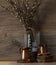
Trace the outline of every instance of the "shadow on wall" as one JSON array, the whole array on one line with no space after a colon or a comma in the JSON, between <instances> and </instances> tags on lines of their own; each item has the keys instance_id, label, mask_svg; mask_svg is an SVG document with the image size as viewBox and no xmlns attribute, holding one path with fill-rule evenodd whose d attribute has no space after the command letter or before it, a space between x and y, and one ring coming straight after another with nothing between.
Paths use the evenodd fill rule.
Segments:
<instances>
[{"instance_id":1,"label":"shadow on wall","mask_svg":"<svg viewBox=\"0 0 56 65\"><path fill-rule=\"evenodd\" d=\"M39 22L38 27L41 32L41 35L42 33L42 27L45 23L46 19L47 19L48 15L52 14L55 10L54 11L55 7L54 7L56 3L56 0L52 0L51 2L51 0L47 0L47 1L43 3L40 7L40 14L39 12L40 16L39 20L40 18ZM41 41L43 41L42 35L41 36Z\"/></svg>"},{"instance_id":2,"label":"shadow on wall","mask_svg":"<svg viewBox=\"0 0 56 65\"><path fill-rule=\"evenodd\" d=\"M12 44L8 45L5 49L5 51L11 52L15 51L13 52L17 52L20 53L21 49L22 47L23 49L22 43L20 43L20 42L16 40L12 40Z\"/></svg>"},{"instance_id":3,"label":"shadow on wall","mask_svg":"<svg viewBox=\"0 0 56 65\"><path fill-rule=\"evenodd\" d=\"M42 26L44 27L44 25L45 25L47 21L46 21L50 14L51 15L51 17L54 12L56 15L56 6L55 8L56 4L56 0L47 0L43 6L42 8L41 6L40 19L40 26L39 26L41 33L41 43L46 43L48 45L48 49L51 53L52 55L53 53L54 59L55 61L56 59L56 51L55 53L56 49L56 34L53 35L52 33L48 31L48 33L48 34L44 32ZM51 27L51 31L52 31L52 25ZM49 24L51 25L51 21ZM56 31L54 28L53 30ZM56 25L55 22L54 24ZM48 30L48 28L46 29ZM55 20L56 20L56 19L55 18ZM53 21L53 20L52 19L52 21ZM49 22L49 21L48 20L48 22ZM48 24L47 23L47 25L48 25ZM46 34L43 34L44 33ZM51 33L51 34L50 35L50 33Z\"/></svg>"},{"instance_id":4,"label":"shadow on wall","mask_svg":"<svg viewBox=\"0 0 56 65\"><path fill-rule=\"evenodd\" d=\"M39 17L39 21L38 24L39 28L38 26L39 30L43 30L42 29L43 24L45 24L46 19L48 16L48 15L52 14L55 10L53 9L56 9L55 5L56 7L55 3L56 5L56 0L51 0L53 1L49 0L45 0L45 3L44 1L40 7Z\"/></svg>"}]
</instances>

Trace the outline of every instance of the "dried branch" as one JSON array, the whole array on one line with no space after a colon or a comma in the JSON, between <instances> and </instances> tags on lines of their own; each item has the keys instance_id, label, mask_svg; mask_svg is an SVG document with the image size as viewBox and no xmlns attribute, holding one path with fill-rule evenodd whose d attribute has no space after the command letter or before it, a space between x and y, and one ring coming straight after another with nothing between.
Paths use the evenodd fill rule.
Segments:
<instances>
[{"instance_id":1,"label":"dried branch","mask_svg":"<svg viewBox=\"0 0 56 65\"><path fill-rule=\"evenodd\" d=\"M20 18L22 22L25 26L25 28L30 27L32 27L33 22L35 26L36 23L34 21L34 19L33 19L41 3L40 0L32 0L33 2L32 4L31 1L27 0L5 0L10 4L10 7L6 8L4 6L0 6L2 7L6 9L6 10L12 12L10 13L16 14L17 18ZM19 2L21 1L21 3ZM39 18L39 17L38 16L38 18Z\"/></svg>"}]
</instances>

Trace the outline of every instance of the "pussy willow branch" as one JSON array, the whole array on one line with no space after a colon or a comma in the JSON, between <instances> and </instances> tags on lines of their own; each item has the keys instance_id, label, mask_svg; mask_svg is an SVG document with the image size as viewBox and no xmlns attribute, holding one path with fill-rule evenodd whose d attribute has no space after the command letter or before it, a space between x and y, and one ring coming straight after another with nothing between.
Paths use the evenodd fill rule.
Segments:
<instances>
[{"instance_id":1,"label":"pussy willow branch","mask_svg":"<svg viewBox=\"0 0 56 65\"><path fill-rule=\"evenodd\" d=\"M33 6L31 8L29 5L29 1L28 0L24 0L27 2L25 4L23 0L22 4L23 3L21 8L21 6L19 0L14 0L16 1L10 0L5 0L11 5L11 9L9 8L5 8L4 6L0 6L2 7L14 14L16 14L16 16L20 18L22 21L23 24L24 22L25 27L30 26L31 27L34 21L33 18L39 7L41 3L40 0L34 0ZM39 17L38 16L38 18L39 18Z\"/></svg>"}]
</instances>

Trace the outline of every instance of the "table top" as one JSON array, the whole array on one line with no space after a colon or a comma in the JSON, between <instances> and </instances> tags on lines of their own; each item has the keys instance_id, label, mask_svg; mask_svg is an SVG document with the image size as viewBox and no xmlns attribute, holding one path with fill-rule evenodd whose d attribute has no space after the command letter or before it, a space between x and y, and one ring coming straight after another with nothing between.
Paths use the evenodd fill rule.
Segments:
<instances>
[{"instance_id":1,"label":"table top","mask_svg":"<svg viewBox=\"0 0 56 65\"><path fill-rule=\"evenodd\" d=\"M0 65L56 65L56 62L44 63L18 63L15 61L0 61Z\"/></svg>"}]
</instances>

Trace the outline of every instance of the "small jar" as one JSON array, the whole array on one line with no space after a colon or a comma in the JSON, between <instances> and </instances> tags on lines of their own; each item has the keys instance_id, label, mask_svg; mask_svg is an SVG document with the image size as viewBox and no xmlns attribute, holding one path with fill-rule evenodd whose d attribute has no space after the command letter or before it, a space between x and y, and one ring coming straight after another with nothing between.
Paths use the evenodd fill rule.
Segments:
<instances>
[{"instance_id":1,"label":"small jar","mask_svg":"<svg viewBox=\"0 0 56 65\"><path fill-rule=\"evenodd\" d=\"M22 51L21 58L23 62L28 63L30 62L29 55L29 48L23 48Z\"/></svg>"}]
</instances>

